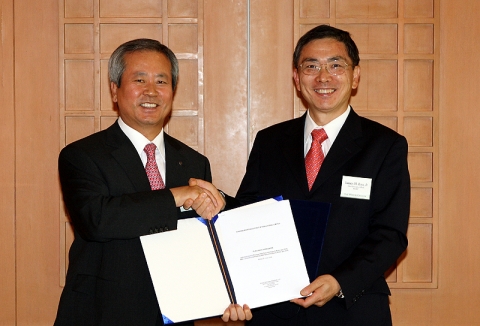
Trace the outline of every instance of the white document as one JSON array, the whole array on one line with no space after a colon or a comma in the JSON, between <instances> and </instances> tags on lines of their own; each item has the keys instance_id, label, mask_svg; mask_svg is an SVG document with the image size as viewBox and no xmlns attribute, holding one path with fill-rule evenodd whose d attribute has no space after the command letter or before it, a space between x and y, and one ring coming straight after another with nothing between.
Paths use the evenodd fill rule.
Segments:
<instances>
[{"instance_id":1,"label":"white document","mask_svg":"<svg viewBox=\"0 0 480 326\"><path fill-rule=\"evenodd\" d=\"M253 308L301 297L300 290L310 283L304 261L289 202L269 200L263 202L220 213L214 224L227 266L237 303L241 305L246 304ZM178 221L177 230L140 237L157 297L165 323L177 322L221 315L230 303L230 296L224 281L223 272L218 261L206 223L202 218L191 218Z\"/></svg>"}]
</instances>

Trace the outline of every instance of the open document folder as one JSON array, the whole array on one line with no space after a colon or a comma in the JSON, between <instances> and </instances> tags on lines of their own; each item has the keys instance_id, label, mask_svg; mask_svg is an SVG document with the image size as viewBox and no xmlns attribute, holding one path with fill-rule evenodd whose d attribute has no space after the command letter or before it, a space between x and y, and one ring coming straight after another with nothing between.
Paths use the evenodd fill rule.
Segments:
<instances>
[{"instance_id":1,"label":"open document folder","mask_svg":"<svg viewBox=\"0 0 480 326\"><path fill-rule=\"evenodd\" d=\"M140 238L165 324L204 318L221 315L230 303L248 304L251 309L300 297L300 291L315 277L330 205L318 202L313 208L308 206L309 202L300 202L278 201L271 199L223 212L210 221L199 218L191 218L178 220L177 230L146 236ZM305 238L301 246L299 239L299 235ZM295 221L292 212L299 212ZM310 261L306 264L304 258L304 254Z\"/></svg>"}]
</instances>

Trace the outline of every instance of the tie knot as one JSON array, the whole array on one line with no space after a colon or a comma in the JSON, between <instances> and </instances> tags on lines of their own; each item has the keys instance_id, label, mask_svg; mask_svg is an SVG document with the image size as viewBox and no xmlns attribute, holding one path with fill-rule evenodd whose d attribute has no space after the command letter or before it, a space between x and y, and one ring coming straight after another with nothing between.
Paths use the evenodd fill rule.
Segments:
<instances>
[{"instance_id":1,"label":"tie knot","mask_svg":"<svg viewBox=\"0 0 480 326\"><path fill-rule=\"evenodd\" d=\"M315 129L311 132L312 138L312 142L319 142L321 143L327 139L328 137L324 129L323 128L321 129Z\"/></svg>"},{"instance_id":2,"label":"tie knot","mask_svg":"<svg viewBox=\"0 0 480 326\"><path fill-rule=\"evenodd\" d=\"M155 144L154 143L150 143L145 146L144 150L147 154L147 156L149 156L153 154L154 155L156 148L157 148Z\"/></svg>"}]
</instances>

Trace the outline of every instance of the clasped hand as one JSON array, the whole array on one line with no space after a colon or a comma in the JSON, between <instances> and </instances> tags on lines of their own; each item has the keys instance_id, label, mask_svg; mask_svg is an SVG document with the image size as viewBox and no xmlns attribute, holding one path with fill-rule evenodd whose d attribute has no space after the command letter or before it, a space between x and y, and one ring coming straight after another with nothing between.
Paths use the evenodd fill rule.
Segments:
<instances>
[{"instance_id":1,"label":"clasped hand","mask_svg":"<svg viewBox=\"0 0 480 326\"><path fill-rule=\"evenodd\" d=\"M190 178L188 186L179 187L170 189L175 199L176 206L178 207L182 206L184 209L188 209L192 208L200 216L206 219L211 219L222 210L223 210L226 204L225 200L214 185L206 181L200 179Z\"/></svg>"}]
</instances>

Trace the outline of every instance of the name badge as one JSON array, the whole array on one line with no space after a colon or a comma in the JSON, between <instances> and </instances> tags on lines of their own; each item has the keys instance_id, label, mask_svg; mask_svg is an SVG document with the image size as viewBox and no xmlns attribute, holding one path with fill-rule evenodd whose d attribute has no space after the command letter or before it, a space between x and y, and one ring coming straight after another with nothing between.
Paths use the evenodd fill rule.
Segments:
<instances>
[{"instance_id":1,"label":"name badge","mask_svg":"<svg viewBox=\"0 0 480 326\"><path fill-rule=\"evenodd\" d=\"M369 200L371 191L372 179L370 178L366 178L347 176L343 176L342 181L341 193L340 197L351 198Z\"/></svg>"}]
</instances>

